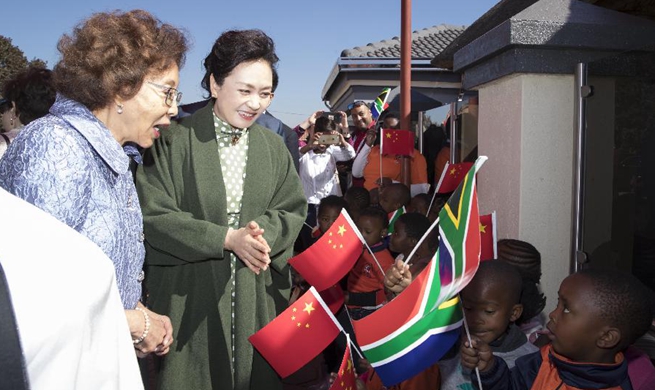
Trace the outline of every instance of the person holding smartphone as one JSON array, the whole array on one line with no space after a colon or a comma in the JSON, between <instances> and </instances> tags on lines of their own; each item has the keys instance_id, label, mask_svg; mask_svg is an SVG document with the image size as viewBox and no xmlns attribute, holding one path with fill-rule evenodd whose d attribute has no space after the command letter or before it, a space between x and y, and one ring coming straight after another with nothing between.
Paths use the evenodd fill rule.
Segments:
<instances>
[{"instance_id":1,"label":"person holding smartphone","mask_svg":"<svg viewBox=\"0 0 655 390\"><path fill-rule=\"evenodd\" d=\"M310 128L307 144L300 148L300 167L299 172L304 191L308 204L308 213L305 226L301 232L302 243L305 248L311 244L311 228L317 225L317 208L321 200L330 195L342 196L337 167L337 162L352 160L355 156L355 150L346 140L343 134L337 131L338 124L326 116L316 118L314 126Z\"/></svg>"}]
</instances>

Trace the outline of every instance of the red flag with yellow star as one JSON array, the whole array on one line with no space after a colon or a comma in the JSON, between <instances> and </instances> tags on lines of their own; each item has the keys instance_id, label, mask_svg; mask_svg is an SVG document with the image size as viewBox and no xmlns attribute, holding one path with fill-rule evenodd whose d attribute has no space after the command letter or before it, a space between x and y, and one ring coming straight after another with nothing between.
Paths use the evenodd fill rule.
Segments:
<instances>
[{"instance_id":1,"label":"red flag with yellow star","mask_svg":"<svg viewBox=\"0 0 655 390\"><path fill-rule=\"evenodd\" d=\"M329 390L356 390L356 375L353 361L351 357L350 340L348 333L346 333L347 340L346 344L347 346L344 353L344 356L336 377Z\"/></svg>"},{"instance_id":2,"label":"red flag with yellow star","mask_svg":"<svg viewBox=\"0 0 655 390\"><path fill-rule=\"evenodd\" d=\"M357 228L346 211L342 209L341 213L328 230L311 246L301 253L289 260L289 264L311 285L315 287L317 291L322 291L334 285L345 275L350 271L357 260L362 253L364 240Z\"/></svg>"},{"instance_id":3,"label":"red flag with yellow star","mask_svg":"<svg viewBox=\"0 0 655 390\"><path fill-rule=\"evenodd\" d=\"M283 378L287 377L302 367L326 348L336 337L342 329L317 291L312 287L272 321L249 338L251 343L268 362L275 371Z\"/></svg>"},{"instance_id":4,"label":"red flag with yellow star","mask_svg":"<svg viewBox=\"0 0 655 390\"><path fill-rule=\"evenodd\" d=\"M412 131L404 130L382 129L381 132L381 140L380 144L381 154L387 154L411 156L414 150L414 135Z\"/></svg>"},{"instance_id":5,"label":"red flag with yellow star","mask_svg":"<svg viewBox=\"0 0 655 390\"><path fill-rule=\"evenodd\" d=\"M490 214L480 216L480 223L481 251L480 260L483 261L497 258L497 246L496 223L496 213L495 211Z\"/></svg>"},{"instance_id":6,"label":"red flag with yellow star","mask_svg":"<svg viewBox=\"0 0 655 390\"><path fill-rule=\"evenodd\" d=\"M441 176L435 188L436 193L449 193L455 191L473 165L473 163L467 162L452 164L446 163Z\"/></svg>"}]
</instances>

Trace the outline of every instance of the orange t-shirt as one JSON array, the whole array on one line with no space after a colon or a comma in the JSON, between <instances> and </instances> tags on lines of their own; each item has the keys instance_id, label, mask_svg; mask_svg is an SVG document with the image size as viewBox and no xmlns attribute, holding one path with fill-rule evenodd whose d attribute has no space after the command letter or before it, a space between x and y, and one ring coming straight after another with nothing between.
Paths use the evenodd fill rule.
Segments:
<instances>
[{"instance_id":1,"label":"orange t-shirt","mask_svg":"<svg viewBox=\"0 0 655 390\"><path fill-rule=\"evenodd\" d=\"M374 146L370 152L367 163L363 170L364 186L369 191L374 188L377 188L376 180L380 178L380 162L382 162L382 176L387 177L397 182L401 182L401 160L397 159L395 155L382 155L382 159L380 159L380 146ZM411 158L411 184L420 184L427 183L427 166L425 158L419 151L415 149Z\"/></svg>"},{"instance_id":2,"label":"orange t-shirt","mask_svg":"<svg viewBox=\"0 0 655 390\"><path fill-rule=\"evenodd\" d=\"M349 293L361 293L376 292L376 305L382 305L386 300L386 296L384 290L384 275L367 249L364 251L349 274L347 282L347 289ZM394 263L394 258L384 244L377 247L373 246L372 250L375 254L375 256L385 273Z\"/></svg>"}]
</instances>

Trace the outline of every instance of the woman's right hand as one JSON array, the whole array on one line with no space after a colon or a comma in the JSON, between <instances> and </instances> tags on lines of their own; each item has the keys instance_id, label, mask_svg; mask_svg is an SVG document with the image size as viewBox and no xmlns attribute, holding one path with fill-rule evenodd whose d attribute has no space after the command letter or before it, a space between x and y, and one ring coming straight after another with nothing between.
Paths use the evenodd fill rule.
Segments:
<instances>
[{"instance_id":1,"label":"woman's right hand","mask_svg":"<svg viewBox=\"0 0 655 390\"><path fill-rule=\"evenodd\" d=\"M225 239L224 248L233 252L238 258L242 260L247 267L258 276L261 270L266 270L271 261L269 255L271 250L263 236L264 230L260 228L256 222L250 221L246 227L235 230L231 228L229 229Z\"/></svg>"},{"instance_id":2,"label":"woman's right hand","mask_svg":"<svg viewBox=\"0 0 655 390\"><path fill-rule=\"evenodd\" d=\"M148 333L144 340L134 346L138 356L142 358L151 353L162 356L168 353L173 340L173 329L170 319L166 316L157 314L146 308L139 301L138 306L147 313L149 320L149 328ZM143 335L145 328L145 317L142 311L136 310L125 310L132 339L137 340Z\"/></svg>"}]
</instances>

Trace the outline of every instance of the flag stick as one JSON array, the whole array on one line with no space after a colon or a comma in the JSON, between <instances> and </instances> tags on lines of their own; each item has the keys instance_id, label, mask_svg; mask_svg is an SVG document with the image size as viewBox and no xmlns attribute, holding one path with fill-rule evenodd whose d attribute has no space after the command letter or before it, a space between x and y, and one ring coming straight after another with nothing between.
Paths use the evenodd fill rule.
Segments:
<instances>
[{"instance_id":1,"label":"flag stick","mask_svg":"<svg viewBox=\"0 0 655 390\"><path fill-rule=\"evenodd\" d=\"M435 187L432 199L431 200L426 216L428 216L433 205L433 203L444 179L445 175L448 170L450 163L447 161L437 184Z\"/></svg>"},{"instance_id":2,"label":"flag stick","mask_svg":"<svg viewBox=\"0 0 655 390\"><path fill-rule=\"evenodd\" d=\"M439 219L438 217L432 224L426 232L417 243L410 253L406 260L405 258L404 260L404 264L406 265L423 242L426 238L431 232L434 228L434 227L438 225Z\"/></svg>"},{"instance_id":3,"label":"flag stick","mask_svg":"<svg viewBox=\"0 0 655 390\"><path fill-rule=\"evenodd\" d=\"M308 227L312 230L315 228L311 226L306 222L303 222L304 225Z\"/></svg>"},{"instance_id":4,"label":"flag stick","mask_svg":"<svg viewBox=\"0 0 655 390\"><path fill-rule=\"evenodd\" d=\"M465 312L463 305L461 307L463 318L463 322L465 330L469 344L469 348L472 348L472 342L468 325ZM481 383L481 379L479 369L476 365L475 371L479 389L482 390L483 388ZM461 300L461 295L460 297L460 302Z\"/></svg>"},{"instance_id":5,"label":"flag stick","mask_svg":"<svg viewBox=\"0 0 655 390\"><path fill-rule=\"evenodd\" d=\"M380 133L381 141L380 139L379 159L379 163L380 175L378 189L378 196L379 198L379 193L381 189L382 185L383 172L382 167L383 160L382 157L382 151L384 139L382 129L380 129Z\"/></svg>"},{"instance_id":6,"label":"flag stick","mask_svg":"<svg viewBox=\"0 0 655 390\"><path fill-rule=\"evenodd\" d=\"M348 333L344 331L341 327L342 332L347 336L348 343L351 345L358 355L360 359L364 359L364 358L361 351L360 353L359 347L354 344L350 338ZM347 316L350 323L352 328L352 319L346 306L345 311Z\"/></svg>"},{"instance_id":7,"label":"flag stick","mask_svg":"<svg viewBox=\"0 0 655 390\"><path fill-rule=\"evenodd\" d=\"M496 225L497 227L496 220L496 211L492 211L492 231L493 245L493 249L494 259L498 258L497 241L497 234Z\"/></svg>"}]
</instances>

